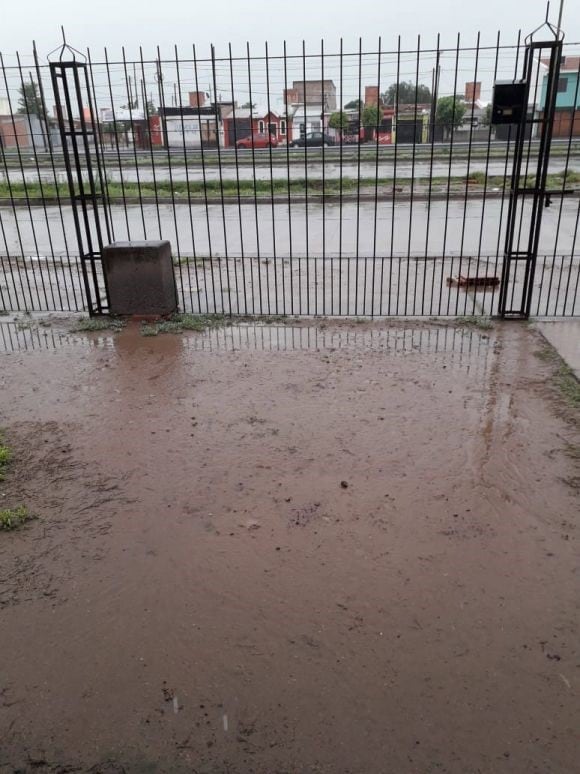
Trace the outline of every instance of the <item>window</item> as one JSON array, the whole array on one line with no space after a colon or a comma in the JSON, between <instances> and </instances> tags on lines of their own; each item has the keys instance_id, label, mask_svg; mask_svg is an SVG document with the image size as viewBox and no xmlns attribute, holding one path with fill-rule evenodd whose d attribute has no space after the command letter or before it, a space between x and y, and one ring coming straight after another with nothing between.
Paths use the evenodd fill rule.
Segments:
<instances>
[{"instance_id":1,"label":"window","mask_svg":"<svg viewBox=\"0 0 580 774\"><path fill-rule=\"evenodd\" d=\"M261 134L265 133L264 132L265 125L263 120L260 120L258 126L260 135Z\"/></svg>"},{"instance_id":2,"label":"window","mask_svg":"<svg viewBox=\"0 0 580 774\"><path fill-rule=\"evenodd\" d=\"M280 125L280 133L283 137L284 136L286 135L286 122L285 120L281 120Z\"/></svg>"},{"instance_id":3,"label":"window","mask_svg":"<svg viewBox=\"0 0 580 774\"><path fill-rule=\"evenodd\" d=\"M319 132L321 127L321 125L320 121L312 121L311 124L311 130L314 132Z\"/></svg>"},{"instance_id":4,"label":"window","mask_svg":"<svg viewBox=\"0 0 580 774\"><path fill-rule=\"evenodd\" d=\"M563 93L567 91L568 85L568 79L565 77L563 77L558 79L557 89L557 93Z\"/></svg>"}]
</instances>

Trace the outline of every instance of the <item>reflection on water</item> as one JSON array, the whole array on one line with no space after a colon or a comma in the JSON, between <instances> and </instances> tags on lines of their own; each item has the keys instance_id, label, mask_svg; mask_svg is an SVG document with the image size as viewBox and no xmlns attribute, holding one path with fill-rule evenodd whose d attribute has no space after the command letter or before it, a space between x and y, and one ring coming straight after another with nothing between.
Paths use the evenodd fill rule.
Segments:
<instances>
[{"instance_id":1,"label":"reflection on water","mask_svg":"<svg viewBox=\"0 0 580 774\"><path fill-rule=\"evenodd\" d=\"M249 351L330 351L346 349L369 349L397 355L449 353L460 358L476 358L488 352L494 337L481 330L450 325L428 325L422 324L403 326L397 323L390 326L364 324L345 326L331 322L321 322L315 325L269 324L252 322L236 324L199 333L184 333L180 338L182 347L187 351L224 352ZM65 347L102 348L115 348L119 337L130 332L116 334L104 332L98 334L84 334L65 332L31 323L5 322L0 324L0 352L14 352ZM159 339L143 338L143 344L164 340L167 334L160 334Z\"/></svg>"},{"instance_id":2,"label":"reflection on water","mask_svg":"<svg viewBox=\"0 0 580 774\"><path fill-rule=\"evenodd\" d=\"M38 326L33 323L11 322L0 322L0 352L15 352L37 350L49 350L71 345L87 348L100 347L114 347L114 334L105 332L95 336L88 337L81 334L65 333L61 331L54 330L50 327Z\"/></svg>"}]
</instances>

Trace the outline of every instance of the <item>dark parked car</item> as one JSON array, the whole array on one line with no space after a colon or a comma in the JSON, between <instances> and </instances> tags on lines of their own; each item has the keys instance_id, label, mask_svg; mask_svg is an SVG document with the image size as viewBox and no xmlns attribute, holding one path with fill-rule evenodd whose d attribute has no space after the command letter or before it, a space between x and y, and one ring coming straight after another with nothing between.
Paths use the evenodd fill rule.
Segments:
<instances>
[{"instance_id":1,"label":"dark parked car","mask_svg":"<svg viewBox=\"0 0 580 774\"><path fill-rule=\"evenodd\" d=\"M319 132L311 132L291 142L293 147L313 147L330 146L335 144L335 138L325 133Z\"/></svg>"},{"instance_id":2,"label":"dark parked car","mask_svg":"<svg viewBox=\"0 0 580 774\"><path fill-rule=\"evenodd\" d=\"M263 133L253 132L253 142L251 135L237 141L236 144L239 149L251 149L252 147L255 149L266 148L270 146L275 147L278 145L277 137Z\"/></svg>"}]
</instances>

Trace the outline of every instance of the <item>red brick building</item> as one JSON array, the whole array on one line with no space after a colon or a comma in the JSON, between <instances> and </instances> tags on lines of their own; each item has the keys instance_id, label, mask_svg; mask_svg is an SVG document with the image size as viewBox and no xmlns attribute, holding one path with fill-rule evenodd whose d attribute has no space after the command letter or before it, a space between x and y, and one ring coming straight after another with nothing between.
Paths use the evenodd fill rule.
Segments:
<instances>
[{"instance_id":1,"label":"red brick building","mask_svg":"<svg viewBox=\"0 0 580 774\"><path fill-rule=\"evenodd\" d=\"M286 116L286 112L257 107L251 110L247 108L236 108L229 106L227 110L222 110L222 115L224 147L234 147L235 142L249 136L251 132L263 134L269 133L276 138L279 144L285 144L292 141L292 119L291 115Z\"/></svg>"}]
</instances>

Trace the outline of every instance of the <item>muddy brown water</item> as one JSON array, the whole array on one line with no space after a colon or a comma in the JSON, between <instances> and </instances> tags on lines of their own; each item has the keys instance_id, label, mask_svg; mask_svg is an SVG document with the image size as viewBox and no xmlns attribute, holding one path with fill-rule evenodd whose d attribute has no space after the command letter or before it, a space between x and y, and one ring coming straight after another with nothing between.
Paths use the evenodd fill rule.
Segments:
<instances>
[{"instance_id":1,"label":"muddy brown water","mask_svg":"<svg viewBox=\"0 0 580 774\"><path fill-rule=\"evenodd\" d=\"M72 334L66 330L12 331L0 356L0 423L17 459L0 488L1 506L25 503L37 518L17 532L0 532L0 772L30 772L366 773L577 772L579 764L580 597L578 465L578 426L553 387L553 365L536 357L540 335L516 324L485 331L432 325L306 323L299 326L238 326L205 334L143 338L134 326L119 334Z\"/></svg>"}]
</instances>

